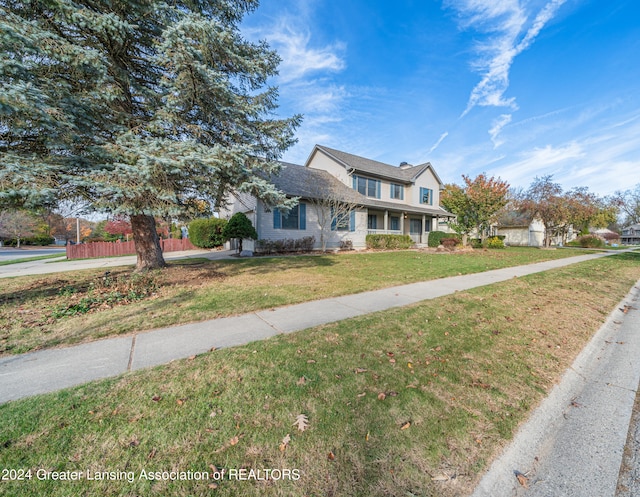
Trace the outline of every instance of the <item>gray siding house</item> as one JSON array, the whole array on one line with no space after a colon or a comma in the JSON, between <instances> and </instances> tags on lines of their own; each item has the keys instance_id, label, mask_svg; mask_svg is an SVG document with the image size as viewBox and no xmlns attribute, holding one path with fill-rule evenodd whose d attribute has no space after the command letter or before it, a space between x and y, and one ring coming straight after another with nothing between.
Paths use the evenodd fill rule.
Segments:
<instances>
[{"instance_id":1,"label":"gray siding house","mask_svg":"<svg viewBox=\"0 0 640 497\"><path fill-rule=\"evenodd\" d=\"M347 241L355 248L365 247L367 234L407 234L418 244L427 242L428 233L433 230L446 229L447 221L453 216L439 206L439 197L443 184L430 163L414 166L404 163L394 166L322 146L316 144L304 166L287 163L283 163L279 174L270 178L274 185L289 197L299 199L298 204L287 212L281 212L248 195L241 195L231 198L227 209L219 214L223 217L229 217L236 212L244 212L252 221L258 233L259 239L271 240L296 239L312 236L316 239L316 248L321 248L320 240L323 235L327 248L336 248ZM328 205L327 199L347 203L353 208L340 219L334 219L329 230L325 229ZM253 251L252 243L248 241L244 247Z\"/></svg>"}]
</instances>

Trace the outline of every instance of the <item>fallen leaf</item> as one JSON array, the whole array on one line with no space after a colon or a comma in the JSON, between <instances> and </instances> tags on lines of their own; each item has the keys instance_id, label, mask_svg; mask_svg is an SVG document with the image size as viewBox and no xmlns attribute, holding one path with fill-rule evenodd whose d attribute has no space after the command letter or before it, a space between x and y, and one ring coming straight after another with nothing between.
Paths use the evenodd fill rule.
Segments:
<instances>
[{"instance_id":1,"label":"fallen leaf","mask_svg":"<svg viewBox=\"0 0 640 497\"><path fill-rule=\"evenodd\" d=\"M196 357L196 355L192 355L188 357L188 360L191 361L195 359Z\"/></svg>"},{"instance_id":2,"label":"fallen leaf","mask_svg":"<svg viewBox=\"0 0 640 497\"><path fill-rule=\"evenodd\" d=\"M230 439L229 444L230 446L234 446L238 444L239 442L239 437L237 436L235 436Z\"/></svg>"},{"instance_id":3,"label":"fallen leaf","mask_svg":"<svg viewBox=\"0 0 640 497\"><path fill-rule=\"evenodd\" d=\"M280 451L283 452L285 451L291 440L290 435L291 434L287 434L282 440L282 441L279 447Z\"/></svg>"},{"instance_id":4,"label":"fallen leaf","mask_svg":"<svg viewBox=\"0 0 640 497\"><path fill-rule=\"evenodd\" d=\"M161 396L157 395L153 397L152 396L152 401L157 402L159 402L162 398Z\"/></svg>"},{"instance_id":5,"label":"fallen leaf","mask_svg":"<svg viewBox=\"0 0 640 497\"><path fill-rule=\"evenodd\" d=\"M184 404L186 400L186 398L181 398L176 400L177 404L180 406Z\"/></svg>"},{"instance_id":6,"label":"fallen leaf","mask_svg":"<svg viewBox=\"0 0 640 497\"><path fill-rule=\"evenodd\" d=\"M361 368L356 368L355 371L356 374L360 373L364 373L367 372L367 369Z\"/></svg>"},{"instance_id":7,"label":"fallen leaf","mask_svg":"<svg viewBox=\"0 0 640 497\"><path fill-rule=\"evenodd\" d=\"M524 487L524 488L528 488L528 478L523 474L518 471L514 471L516 477L520 485Z\"/></svg>"},{"instance_id":8,"label":"fallen leaf","mask_svg":"<svg viewBox=\"0 0 640 497\"><path fill-rule=\"evenodd\" d=\"M381 392L382 393L379 393L377 398L379 399L377 400L385 400L386 396L387 395L383 392Z\"/></svg>"},{"instance_id":9,"label":"fallen leaf","mask_svg":"<svg viewBox=\"0 0 640 497\"><path fill-rule=\"evenodd\" d=\"M440 474L430 478L433 481L449 481L450 479L450 477L448 475L444 474Z\"/></svg>"},{"instance_id":10,"label":"fallen leaf","mask_svg":"<svg viewBox=\"0 0 640 497\"><path fill-rule=\"evenodd\" d=\"M155 456L157 452L157 451L154 447L149 453L147 457L147 459L153 459Z\"/></svg>"},{"instance_id":11,"label":"fallen leaf","mask_svg":"<svg viewBox=\"0 0 640 497\"><path fill-rule=\"evenodd\" d=\"M299 431L304 431L308 428L309 424L309 420L305 414L300 414L296 417L296 421L292 424L297 427Z\"/></svg>"},{"instance_id":12,"label":"fallen leaf","mask_svg":"<svg viewBox=\"0 0 640 497\"><path fill-rule=\"evenodd\" d=\"M301 386L305 384L306 382L306 378L303 376L299 378L299 379L296 383L296 385Z\"/></svg>"},{"instance_id":13,"label":"fallen leaf","mask_svg":"<svg viewBox=\"0 0 640 497\"><path fill-rule=\"evenodd\" d=\"M335 460L335 454L331 451L330 451L327 456L328 460L332 461Z\"/></svg>"},{"instance_id":14,"label":"fallen leaf","mask_svg":"<svg viewBox=\"0 0 640 497\"><path fill-rule=\"evenodd\" d=\"M411 425L411 423L412 422L408 421L401 425L400 429L403 430L408 429Z\"/></svg>"},{"instance_id":15,"label":"fallen leaf","mask_svg":"<svg viewBox=\"0 0 640 497\"><path fill-rule=\"evenodd\" d=\"M308 365L309 364L313 364L317 362L316 361L311 359L309 360L307 360Z\"/></svg>"},{"instance_id":16,"label":"fallen leaf","mask_svg":"<svg viewBox=\"0 0 640 497\"><path fill-rule=\"evenodd\" d=\"M366 436L365 437L365 441L369 441L370 436L370 432L367 432Z\"/></svg>"},{"instance_id":17,"label":"fallen leaf","mask_svg":"<svg viewBox=\"0 0 640 497\"><path fill-rule=\"evenodd\" d=\"M394 358L390 358L392 359L389 359L389 362L393 364L397 362L396 361Z\"/></svg>"},{"instance_id":18,"label":"fallen leaf","mask_svg":"<svg viewBox=\"0 0 640 497\"><path fill-rule=\"evenodd\" d=\"M366 392L361 392L363 393L357 394L357 397L364 397L366 394Z\"/></svg>"},{"instance_id":19,"label":"fallen leaf","mask_svg":"<svg viewBox=\"0 0 640 497\"><path fill-rule=\"evenodd\" d=\"M407 368L413 368L413 366L411 362L408 362L407 366L409 367Z\"/></svg>"},{"instance_id":20,"label":"fallen leaf","mask_svg":"<svg viewBox=\"0 0 640 497\"><path fill-rule=\"evenodd\" d=\"M208 483L208 488L211 489L217 489L218 485L217 483L210 483L209 485Z\"/></svg>"}]
</instances>

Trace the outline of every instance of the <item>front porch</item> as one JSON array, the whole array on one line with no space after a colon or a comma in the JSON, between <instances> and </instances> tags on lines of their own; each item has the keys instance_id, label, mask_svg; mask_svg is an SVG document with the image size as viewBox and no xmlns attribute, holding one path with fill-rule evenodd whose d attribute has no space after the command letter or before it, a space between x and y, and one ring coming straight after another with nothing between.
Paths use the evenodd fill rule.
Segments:
<instances>
[{"instance_id":1,"label":"front porch","mask_svg":"<svg viewBox=\"0 0 640 497\"><path fill-rule=\"evenodd\" d=\"M396 211L392 210L375 210L369 209L367 215L367 234L376 234L409 235L415 244L427 244L429 232L432 231L432 226L438 227L440 219L436 216L419 215L412 214L401 210Z\"/></svg>"}]
</instances>

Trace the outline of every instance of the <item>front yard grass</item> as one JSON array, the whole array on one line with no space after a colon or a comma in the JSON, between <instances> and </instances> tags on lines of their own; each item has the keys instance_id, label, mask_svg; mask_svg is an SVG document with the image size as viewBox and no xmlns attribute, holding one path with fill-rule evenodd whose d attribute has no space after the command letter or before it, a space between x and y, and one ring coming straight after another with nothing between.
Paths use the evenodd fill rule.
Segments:
<instances>
[{"instance_id":1,"label":"front yard grass","mask_svg":"<svg viewBox=\"0 0 640 497\"><path fill-rule=\"evenodd\" d=\"M216 351L160 367L0 406L0 468L32 470L33 480L0 484L0 495L25 496L103 495L108 496L446 496L468 496L484 469L558 379L615 306L640 277L640 253L621 254L479 288L407 307L381 312L230 349ZM108 473L114 477L96 481L68 482L36 479L37 471ZM143 472L198 472L223 478L200 481L149 480L140 477ZM291 470L299 479L264 479L267 472ZM299 415L305 415L309 425L303 432L293 425Z\"/></svg>"},{"instance_id":2,"label":"front yard grass","mask_svg":"<svg viewBox=\"0 0 640 497\"><path fill-rule=\"evenodd\" d=\"M167 269L143 275L132 275L128 266L108 270L89 270L0 280L0 355L13 354L189 322L215 318L317 299L366 291L402 284L584 254L584 250L544 250L525 248L510 248L506 250L477 251L469 253L440 254L412 251L247 259L216 261L196 259L173 262Z\"/></svg>"}]
</instances>

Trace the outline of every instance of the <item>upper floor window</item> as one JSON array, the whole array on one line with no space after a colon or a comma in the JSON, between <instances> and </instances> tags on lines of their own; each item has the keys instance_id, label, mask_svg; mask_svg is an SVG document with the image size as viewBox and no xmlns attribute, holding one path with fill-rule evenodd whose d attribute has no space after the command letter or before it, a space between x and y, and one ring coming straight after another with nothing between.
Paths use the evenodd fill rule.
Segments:
<instances>
[{"instance_id":1,"label":"upper floor window","mask_svg":"<svg viewBox=\"0 0 640 497\"><path fill-rule=\"evenodd\" d=\"M402 185L391 183L390 188L390 198L394 199L403 200L404 200L404 188Z\"/></svg>"},{"instance_id":2,"label":"upper floor window","mask_svg":"<svg viewBox=\"0 0 640 497\"><path fill-rule=\"evenodd\" d=\"M370 197L376 198L380 198L381 188L381 181L377 180L354 175L353 178L353 188L363 195Z\"/></svg>"},{"instance_id":3,"label":"upper floor window","mask_svg":"<svg viewBox=\"0 0 640 497\"><path fill-rule=\"evenodd\" d=\"M420 190L420 203L422 204L433 205L433 190L431 189L421 187Z\"/></svg>"}]
</instances>

